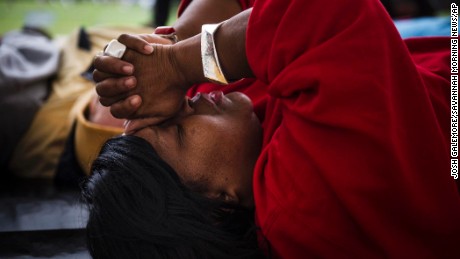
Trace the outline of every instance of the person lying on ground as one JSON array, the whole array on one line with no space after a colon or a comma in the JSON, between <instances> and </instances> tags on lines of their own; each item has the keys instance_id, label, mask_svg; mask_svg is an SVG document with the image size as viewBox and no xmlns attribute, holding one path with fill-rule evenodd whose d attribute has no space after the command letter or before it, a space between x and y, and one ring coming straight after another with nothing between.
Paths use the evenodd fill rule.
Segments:
<instances>
[{"instance_id":1,"label":"person lying on ground","mask_svg":"<svg viewBox=\"0 0 460 259\"><path fill-rule=\"evenodd\" d=\"M378 1L354 1L353 5L338 0L328 3L334 8L325 8L322 1L257 0L252 8L240 12L220 25L212 37L191 36L171 45L148 44L144 37L124 35L118 40L129 47L122 60L100 55L95 60L97 88L102 104L109 106L113 115L130 119L125 136L108 141L92 166L92 175L82 190L90 210L87 228L90 253L96 257L134 256L236 258L259 255L259 249L273 258L338 257L362 257L367 258L417 256L433 258L458 256L460 201L456 182L449 172L449 38L401 39L390 18ZM186 92L194 84L218 80L223 83L222 77L214 77L208 71L218 71L228 82L252 77L245 90L256 89L253 96L237 92L225 93L218 91L187 97ZM207 62L201 51L214 48L218 66ZM264 99L261 117L254 114L251 99ZM259 247L254 246L254 238L244 238L258 233ZM129 77L134 81L127 89L124 83ZM255 229L249 218L254 209ZM228 86L214 85L223 91Z\"/></svg>"}]
</instances>

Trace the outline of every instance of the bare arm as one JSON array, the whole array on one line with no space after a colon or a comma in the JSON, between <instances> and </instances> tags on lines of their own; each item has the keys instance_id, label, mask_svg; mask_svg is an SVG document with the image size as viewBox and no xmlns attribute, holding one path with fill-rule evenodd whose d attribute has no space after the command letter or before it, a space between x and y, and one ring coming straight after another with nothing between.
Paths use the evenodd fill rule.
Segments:
<instances>
[{"instance_id":1,"label":"bare arm","mask_svg":"<svg viewBox=\"0 0 460 259\"><path fill-rule=\"evenodd\" d=\"M174 27L180 40L189 38L201 32L201 27L203 24L216 23L226 20L242 11L238 2L234 0L193 0L185 10L175 23L173 27Z\"/></svg>"},{"instance_id":2,"label":"bare arm","mask_svg":"<svg viewBox=\"0 0 460 259\"><path fill-rule=\"evenodd\" d=\"M248 9L233 17L224 23L216 32L214 36L216 48L220 64L227 79L236 80L243 78L254 77L247 61L245 45L246 31L248 21L252 9ZM203 76L203 68L201 58L201 43L200 39L201 35L198 35L186 41L180 42L171 48L173 52L180 73L184 74L185 80L184 84L190 85L209 81Z\"/></svg>"},{"instance_id":3,"label":"bare arm","mask_svg":"<svg viewBox=\"0 0 460 259\"><path fill-rule=\"evenodd\" d=\"M174 26L177 36L179 40L184 40L194 36L201 32L201 27L203 24L216 23L226 20L242 11L239 3L235 0L194 0L189 5L175 23ZM153 34L140 35L124 34L117 39L123 44L132 49L144 54L150 54L153 50L149 43L164 43L162 42L158 42L158 37Z\"/></svg>"}]
</instances>

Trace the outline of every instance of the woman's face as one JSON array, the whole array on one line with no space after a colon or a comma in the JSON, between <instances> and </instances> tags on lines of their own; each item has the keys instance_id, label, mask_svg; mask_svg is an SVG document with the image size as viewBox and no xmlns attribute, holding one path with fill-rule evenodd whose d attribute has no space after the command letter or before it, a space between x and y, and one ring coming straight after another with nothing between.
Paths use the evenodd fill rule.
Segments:
<instances>
[{"instance_id":1,"label":"woman's face","mask_svg":"<svg viewBox=\"0 0 460 259\"><path fill-rule=\"evenodd\" d=\"M190 188L212 198L221 199L231 203L236 203L243 206L250 207L254 205L252 190L252 179L254 166L260 151L262 134L260 124L253 111L252 103L248 97L241 93L236 92L225 95L218 91L207 94L198 94L191 99L187 99L178 115L162 124L148 126L132 134L148 141L162 158L176 171L183 182Z\"/></svg>"}]
</instances>

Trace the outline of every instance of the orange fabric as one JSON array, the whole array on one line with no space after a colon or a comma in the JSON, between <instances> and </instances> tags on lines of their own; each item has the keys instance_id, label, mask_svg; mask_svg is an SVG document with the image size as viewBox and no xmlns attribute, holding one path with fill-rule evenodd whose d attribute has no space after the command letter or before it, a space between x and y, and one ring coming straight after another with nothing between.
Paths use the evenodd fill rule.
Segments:
<instances>
[{"instance_id":1,"label":"orange fabric","mask_svg":"<svg viewBox=\"0 0 460 259\"><path fill-rule=\"evenodd\" d=\"M101 148L106 141L111 138L123 133L123 128L114 127L97 124L91 122L87 120L84 113L88 109L86 104L81 110L80 108L77 114L75 129L75 154L79 165L85 173L86 175L90 175L90 171L92 163L99 153Z\"/></svg>"}]
</instances>

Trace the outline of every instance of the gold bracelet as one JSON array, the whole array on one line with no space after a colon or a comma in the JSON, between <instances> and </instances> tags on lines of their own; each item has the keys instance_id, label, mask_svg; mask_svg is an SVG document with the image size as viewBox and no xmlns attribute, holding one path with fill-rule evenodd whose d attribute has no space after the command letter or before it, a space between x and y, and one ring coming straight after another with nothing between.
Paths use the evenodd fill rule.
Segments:
<instances>
[{"instance_id":1,"label":"gold bracelet","mask_svg":"<svg viewBox=\"0 0 460 259\"><path fill-rule=\"evenodd\" d=\"M220 84L228 84L228 82L224 75L219 62L215 44L214 39L214 34L219 27L223 24L223 22L218 24L208 24L202 25L201 44L201 53L202 61L204 76L211 81Z\"/></svg>"}]
</instances>

